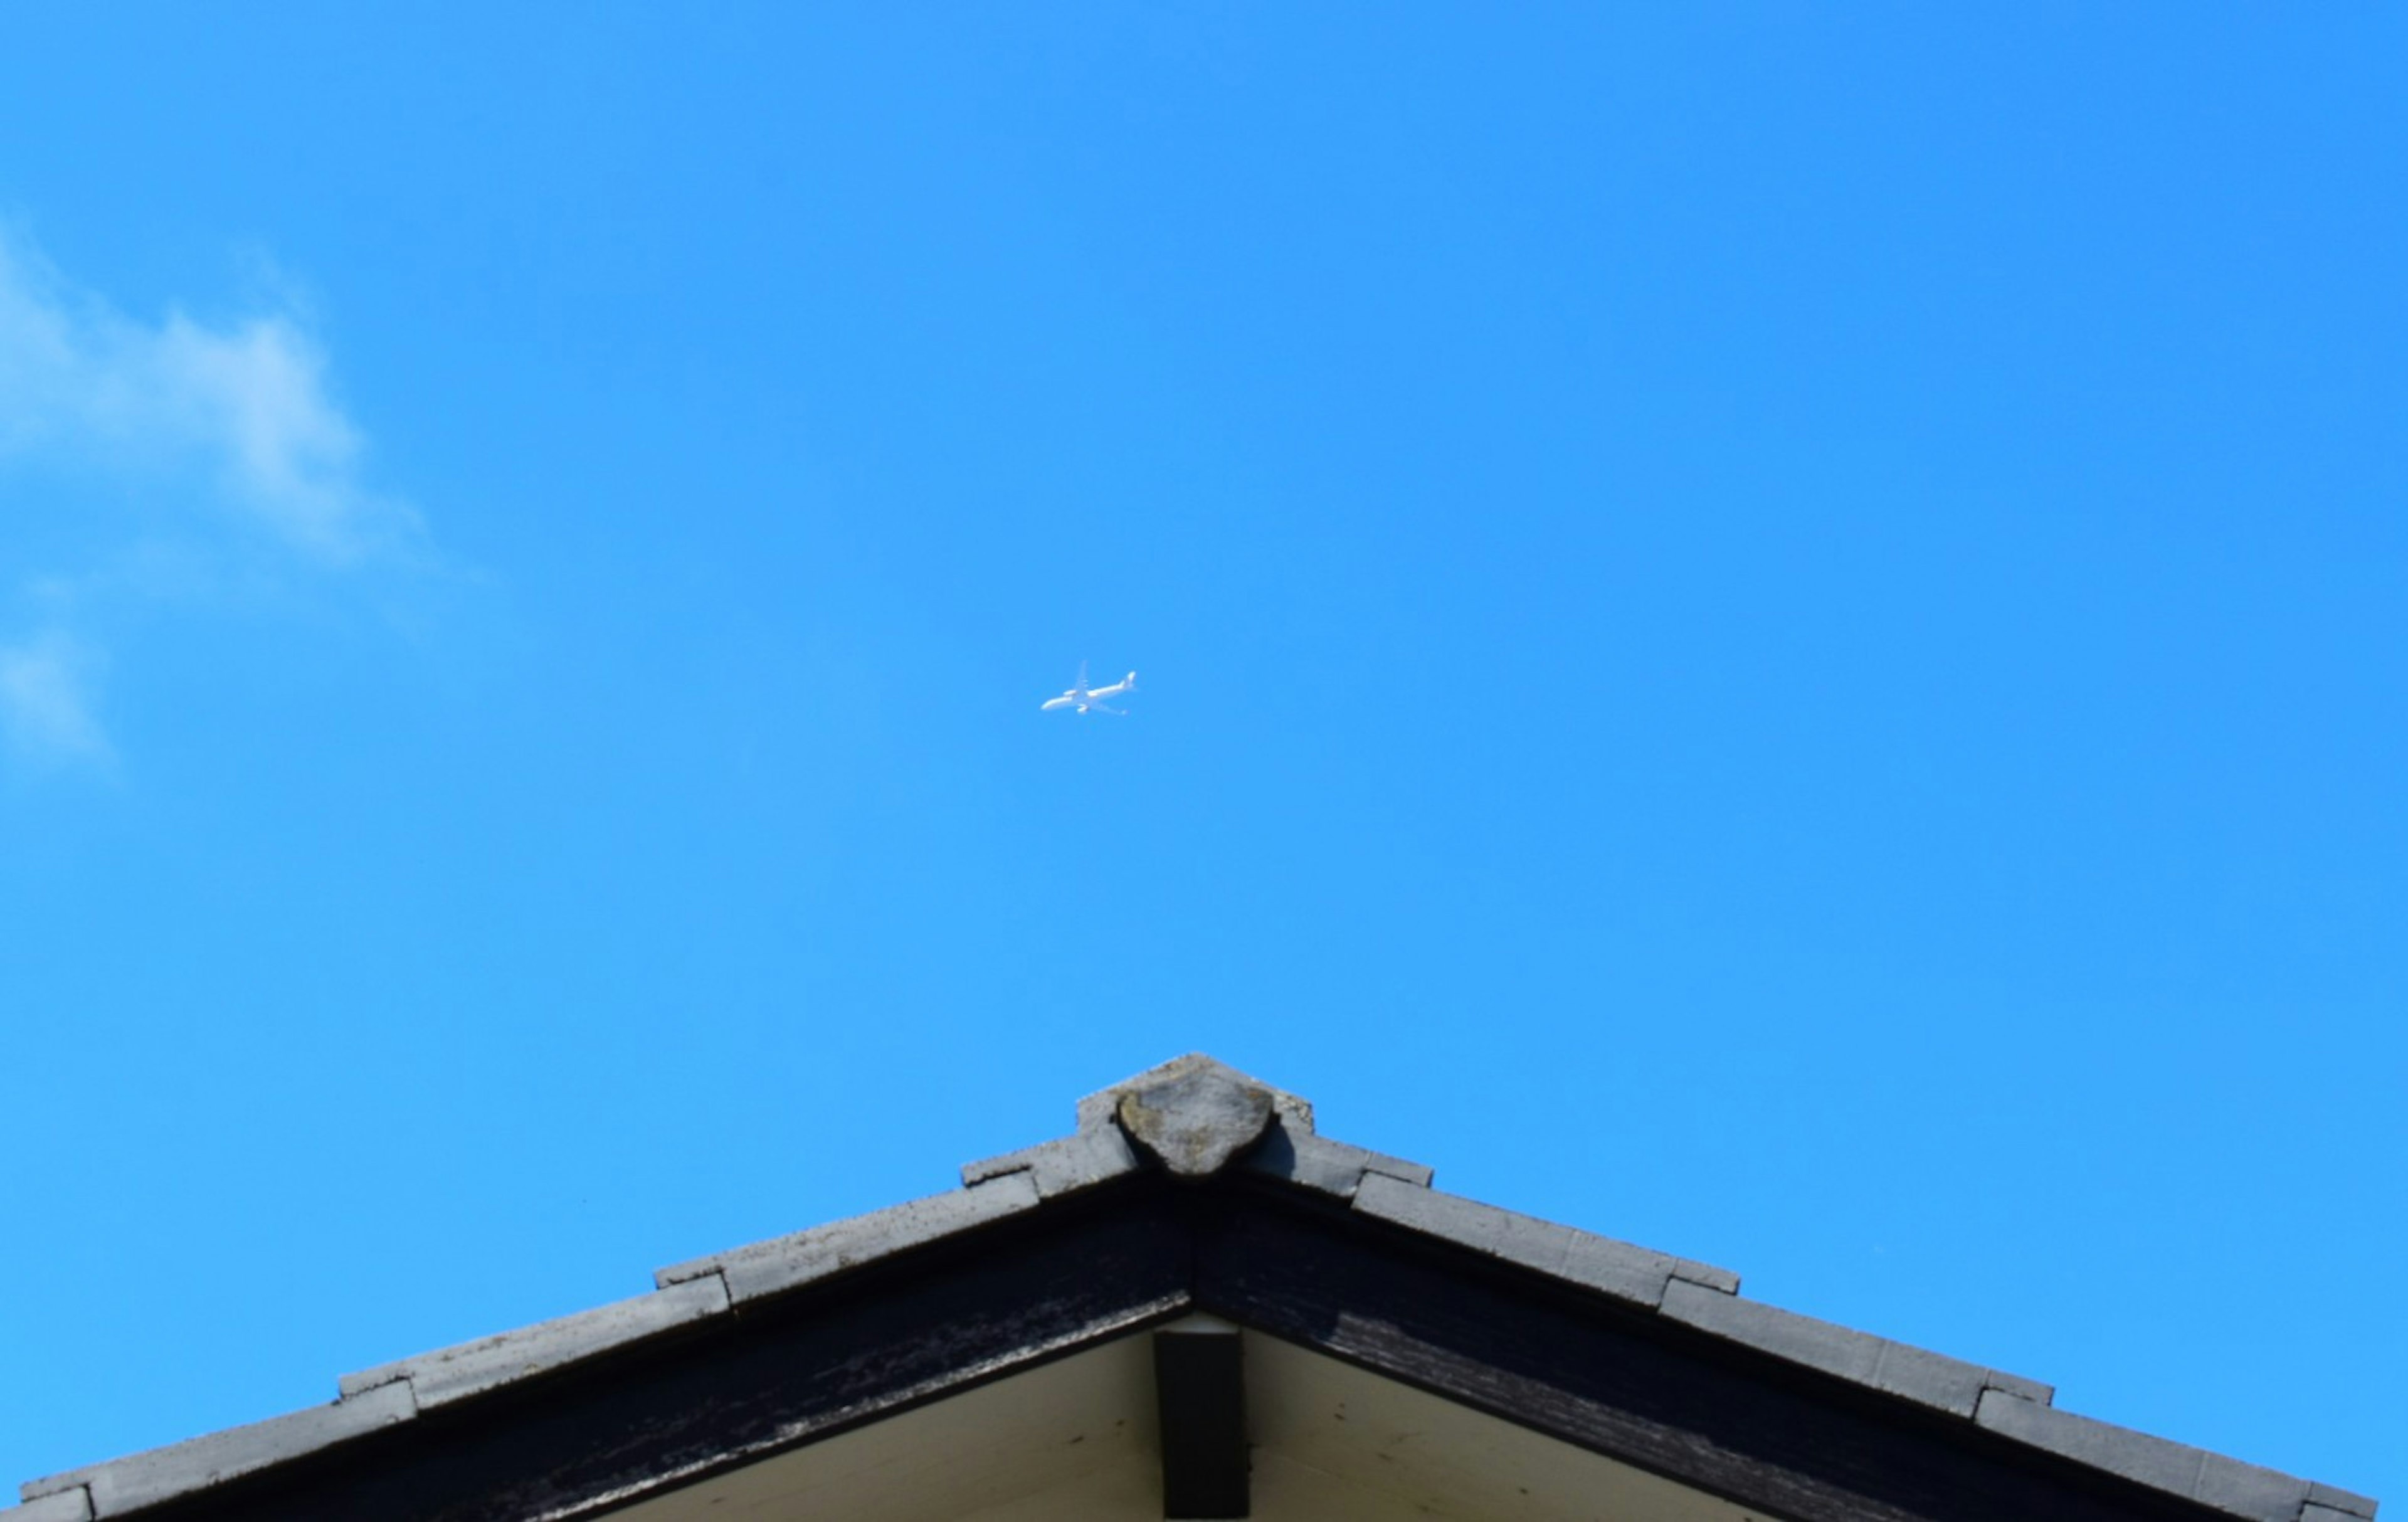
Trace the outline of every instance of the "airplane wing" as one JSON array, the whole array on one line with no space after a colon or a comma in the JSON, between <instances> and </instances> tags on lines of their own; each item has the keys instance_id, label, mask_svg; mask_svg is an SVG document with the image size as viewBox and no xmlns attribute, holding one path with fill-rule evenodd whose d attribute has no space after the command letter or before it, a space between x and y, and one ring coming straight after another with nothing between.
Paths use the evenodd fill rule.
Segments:
<instances>
[{"instance_id":1,"label":"airplane wing","mask_svg":"<svg viewBox=\"0 0 2408 1522\"><path fill-rule=\"evenodd\" d=\"M1083 659L1080 664L1075 684L1071 692L1083 695L1088 689L1088 664Z\"/></svg>"},{"instance_id":2,"label":"airplane wing","mask_svg":"<svg viewBox=\"0 0 2408 1522\"><path fill-rule=\"evenodd\" d=\"M1086 706L1084 711L1099 712L1115 716L1126 716L1126 711L1111 707L1101 702L1090 700Z\"/></svg>"}]
</instances>

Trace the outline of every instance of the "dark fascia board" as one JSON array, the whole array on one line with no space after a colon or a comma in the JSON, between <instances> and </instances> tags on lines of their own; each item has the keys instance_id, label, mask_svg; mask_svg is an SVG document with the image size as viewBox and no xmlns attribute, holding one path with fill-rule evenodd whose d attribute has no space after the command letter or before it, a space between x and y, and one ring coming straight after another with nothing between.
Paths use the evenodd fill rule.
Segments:
<instances>
[{"instance_id":1,"label":"dark fascia board","mask_svg":"<svg viewBox=\"0 0 2408 1522\"><path fill-rule=\"evenodd\" d=\"M1435 1191L1429 1169L1318 1136L1310 1105L1197 1055L1165 1065L1082 1100L1072 1136L964 1168L961 1189L662 1270L651 1295L345 1376L337 1402L29 1483L5 1522L345 1515L358 1522L493 1522L595 1515L652 1485L683 1483L1199 1306L1720 1494L1799 1517L1967 1517L1966 1485L2056 1509L1994 1515L2344 1522L2374 1516L2372 1500L2057 1410L2047 1386L1748 1301L1728 1271ZM645 1452L648 1469L613 1469L594 1454ZM883 1371L873 1386L838 1374L866 1357ZM1644 1369L1655 1385L1606 1375ZM1780 1434L1820 1434L1801 1449Z\"/></svg>"}]
</instances>

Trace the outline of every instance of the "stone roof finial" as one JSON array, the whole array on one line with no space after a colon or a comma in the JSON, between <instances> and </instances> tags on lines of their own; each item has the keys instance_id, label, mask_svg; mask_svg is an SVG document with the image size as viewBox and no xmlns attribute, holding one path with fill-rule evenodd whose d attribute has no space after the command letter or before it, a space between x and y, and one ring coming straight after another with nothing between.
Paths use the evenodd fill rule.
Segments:
<instances>
[{"instance_id":1,"label":"stone roof finial","mask_svg":"<svg viewBox=\"0 0 2408 1522\"><path fill-rule=\"evenodd\" d=\"M1139 1149L1157 1159L1177 1179L1208 1179L1261 1140L1277 1113L1292 1127L1308 1133L1312 1129L1310 1106L1200 1054L1179 1058L1090 1098L1081 1105L1082 1127L1114 1121Z\"/></svg>"}]
</instances>

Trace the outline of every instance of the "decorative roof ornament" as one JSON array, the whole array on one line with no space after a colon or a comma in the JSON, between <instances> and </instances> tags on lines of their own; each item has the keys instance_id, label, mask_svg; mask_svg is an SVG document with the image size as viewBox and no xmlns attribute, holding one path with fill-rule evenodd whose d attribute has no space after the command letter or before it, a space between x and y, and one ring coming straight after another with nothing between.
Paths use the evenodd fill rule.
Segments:
<instances>
[{"instance_id":1,"label":"decorative roof ornament","mask_svg":"<svg viewBox=\"0 0 2408 1522\"><path fill-rule=\"evenodd\" d=\"M1212 1177L1239 1155L1258 1142L1271 1121L1275 1106L1274 1091L1207 1057L1194 1056L1170 1065L1179 1070L1146 1085L1123 1090L1113 1110L1113 1117L1137 1146L1154 1156L1176 1178L1195 1180Z\"/></svg>"}]
</instances>

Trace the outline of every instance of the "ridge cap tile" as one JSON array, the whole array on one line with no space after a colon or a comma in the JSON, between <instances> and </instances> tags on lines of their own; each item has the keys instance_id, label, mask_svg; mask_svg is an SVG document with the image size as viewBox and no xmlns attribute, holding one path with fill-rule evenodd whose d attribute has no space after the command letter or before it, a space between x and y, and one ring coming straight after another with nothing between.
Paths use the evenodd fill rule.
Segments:
<instances>
[{"instance_id":1,"label":"ridge cap tile","mask_svg":"<svg viewBox=\"0 0 2408 1522\"><path fill-rule=\"evenodd\" d=\"M1674 1257L1672 1261L1672 1276L1674 1280L1697 1285L1727 1296L1737 1296L1742 1283L1739 1273L1716 1266L1687 1258Z\"/></svg>"},{"instance_id":2,"label":"ridge cap tile","mask_svg":"<svg viewBox=\"0 0 2408 1522\"><path fill-rule=\"evenodd\" d=\"M2310 1496L2307 1481L2168 1439L2069 1412L1994 1388L1983 1392L1974 1416L1977 1424L2002 1436L2255 1522L2297 1522Z\"/></svg>"},{"instance_id":3,"label":"ridge cap tile","mask_svg":"<svg viewBox=\"0 0 2408 1522\"><path fill-rule=\"evenodd\" d=\"M2309 1499L2311 1503L2365 1519L2372 1519L2376 1515L2379 1503L2376 1499L2319 1482L2311 1482Z\"/></svg>"},{"instance_id":4,"label":"ridge cap tile","mask_svg":"<svg viewBox=\"0 0 2408 1522\"><path fill-rule=\"evenodd\" d=\"M1664 1315L1717 1336L1851 1382L1971 1419L1993 1371L1980 1366L1828 1321L1676 1280L1668 1288L1661 1309Z\"/></svg>"},{"instance_id":5,"label":"ridge cap tile","mask_svg":"<svg viewBox=\"0 0 2408 1522\"><path fill-rule=\"evenodd\" d=\"M353 1398L304 1409L28 1482L22 1492L28 1503L79 1486L88 1490L93 1516L105 1519L231 1480L418 1415L414 1396L406 1381L379 1386Z\"/></svg>"},{"instance_id":6,"label":"ridge cap tile","mask_svg":"<svg viewBox=\"0 0 2408 1522\"><path fill-rule=\"evenodd\" d=\"M1985 1371L1986 1386L2015 1398L2029 1400L2042 1406L2054 1405L2056 1391L2054 1385L1988 1367Z\"/></svg>"},{"instance_id":7,"label":"ridge cap tile","mask_svg":"<svg viewBox=\"0 0 2408 1522\"><path fill-rule=\"evenodd\" d=\"M1673 1275L1673 1258L1651 1250L1588 1233L1459 1196L1413 1185L1379 1174L1365 1174L1354 1198L1354 1207L1358 1213L1451 1241L1483 1254L1655 1309Z\"/></svg>"},{"instance_id":8,"label":"ridge cap tile","mask_svg":"<svg viewBox=\"0 0 2408 1522\"><path fill-rule=\"evenodd\" d=\"M89 1489L78 1486L24 1500L22 1504L0 1508L0 1522L91 1522L93 1516Z\"/></svg>"},{"instance_id":9,"label":"ridge cap tile","mask_svg":"<svg viewBox=\"0 0 2408 1522\"><path fill-rule=\"evenodd\" d=\"M963 1166L961 1171L962 1186L968 1188L1018 1172L1029 1173L1041 1199L1056 1198L1135 1170L1140 1162L1125 1135L1116 1127L1104 1127L1069 1135Z\"/></svg>"},{"instance_id":10,"label":"ridge cap tile","mask_svg":"<svg viewBox=\"0 0 2408 1522\"><path fill-rule=\"evenodd\" d=\"M660 1270L654 1279L663 1288L716 1271L724 1276L729 1299L736 1305L822 1280L982 1223L1034 1208L1043 1199L1031 1170L1014 1170L968 1187L922 1198Z\"/></svg>"},{"instance_id":11,"label":"ridge cap tile","mask_svg":"<svg viewBox=\"0 0 2408 1522\"><path fill-rule=\"evenodd\" d=\"M346 1400L397 1380L408 1380L420 1409L442 1405L519 1379L529 1377L729 1310L731 1303L724 1278L706 1274L638 1296L424 1353L342 1376L337 1386Z\"/></svg>"},{"instance_id":12,"label":"ridge cap tile","mask_svg":"<svg viewBox=\"0 0 2408 1522\"><path fill-rule=\"evenodd\" d=\"M1434 1176L1432 1169L1289 1126L1283 1116L1275 1115L1260 1143L1239 1159L1238 1167L1344 1199L1352 1199L1366 1175L1374 1173L1418 1187L1428 1188Z\"/></svg>"}]
</instances>

